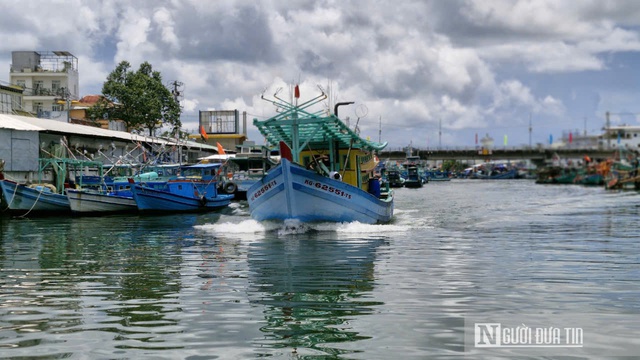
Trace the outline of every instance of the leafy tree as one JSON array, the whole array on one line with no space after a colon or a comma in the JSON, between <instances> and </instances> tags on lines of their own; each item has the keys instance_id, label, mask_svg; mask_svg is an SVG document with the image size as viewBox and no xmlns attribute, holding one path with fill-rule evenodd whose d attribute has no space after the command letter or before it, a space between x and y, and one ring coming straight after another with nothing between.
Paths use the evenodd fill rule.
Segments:
<instances>
[{"instance_id":1,"label":"leafy tree","mask_svg":"<svg viewBox=\"0 0 640 360\"><path fill-rule=\"evenodd\" d=\"M160 72L153 70L151 65L147 62L142 63L138 71L132 72L130 63L122 60L108 76L102 88L103 97L89 112L89 116L94 119L99 118L118 119L124 121L129 130L135 130L148 129L151 136L155 130L163 125L169 125L175 129L181 128L180 116L181 110L179 104L168 89L163 84Z\"/></svg>"},{"instance_id":2,"label":"leafy tree","mask_svg":"<svg viewBox=\"0 0 640 360\"><path fill-rule=\"evenodd\" d=\"M467 166L467 164L464 164L459 161L455 160L445 160L442 165L442 169L445 171L452 171L456 172L464 170Z\"/></svg>"}]
</instances>

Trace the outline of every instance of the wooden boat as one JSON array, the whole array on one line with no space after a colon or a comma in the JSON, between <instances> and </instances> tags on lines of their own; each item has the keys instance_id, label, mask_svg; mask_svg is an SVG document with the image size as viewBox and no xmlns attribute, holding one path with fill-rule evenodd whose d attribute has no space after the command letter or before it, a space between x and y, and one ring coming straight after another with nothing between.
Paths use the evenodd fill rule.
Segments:
<instances>
[{"instance_id":1,"label":"wooden boat","mask_svg":"<svg viewBox=\"0 0 640 360\"><path fill-rule=\"evenodd\" d=\"M69 189L66 194L68 199L70 208L72 212L77 214L98 213L117 213L134 212L138 210L135 200L130 192L130 196L113 192L100 192L93 190Z\"/></svg>"},{"instance_id":2,"label":"wooden boat","mask_svg":"<svg viewBox=\"0 0 640 360\"><path fill-rule=\"evenodd\" d=\"M469 178L474 179L492 180L505 179L516 179L518 171L514 168L512 168L503 164L486 163L474 168L473 172L470 174Z\"/></svg>"},{"instance_id":3,"label":"wooden boat","mask_svg":"<svg viewBox=\"0 0 640 360\"><path fill-rule=\"evenodd\" d=\"M417 166L413 165L409 165L407 168L407 178L405 179L404 186L407 188L419 188L423 187L423 180L419 173L418 168Z\"/></svg>"},{"instance_id":4,"label":"wooden boat","mask_svg":"<svg viewBox=\"0 0 640 360\"><path fill-rule=\"evenodd\" d=\"M90 168L100 172L102 164L98 162L61 158L39 158L38 181L31 184L20 184L14 181L7 179L0 180L0 186L3 198L6 204L6 210L17 215L36 214L65 214L71 211L69 202L65 191L76 186L82 187L82 171L86 168ZM52 173L52 179L44 179L44 172Z\"/></svg>"},{"instance_id":5,"label":"wooden boat","mask_svg":"<svg viewBox=\"0 0 640 360\"><path fill-rule=\"evenodd\" d=\"M333 113L326 116L310 112L310 107L320 104L327 96L323 93L299 106L296 97L295 104L278 98L276 93L275 100L267 100L283 111L277 115L264 121L254 119L253 123L272 146L280 146L281 162L258 182L249 188L247 195L251 217L259 221L268 220L281 221L295 219L304 222L341 222L384 223L390 221L393 215L393 192L388 189L381 190L380 180L373 176L378 160L373 153L384 148L386 143L377 143L362 138L337 117L338 106L351 103L337 103Z\"/></svg>"},{"instance_id":6,"label":"wooden boat","mask_svg":"<svg viewBox=\"0 0 640 360\"><path fill-rule=\"evenodd\" d=\"M163 211L167 212L202 211L209 211L218 209L228 206L233 196L228 194L218 194L217 187L217 179L221 164L197 164L182 168L182 176L150 186L130 180L132 193L138 209L142 211Z\"/></svg>"},{"instance_id":7,"label":"wooden boat","mask_svg":"<svg viewBox=\"0 0 640 360\"><path fill-rule=\"evenodd\" d=\"M93 181L91 186L80 189L71 189L67 190L67 196L71 210L75 214L82 214L121 213L139 211L131 189L132 185L128 179L133 179L133 183L144 183L146 186L154 188L163 186L165 182L178 176L180 169L180 164L161 164L145 167L150 171L132 176L118 176L113 178L105 176L100 180Z\"/></svg>"},{"instance_id":8,"label":"wooden boat","mask_svg":"<svg viewBox=\"0 0 640 360\"><path fill-rule=\"evenodd\" d=\"M394 188L403 187L405 182L405 180L401 175L399 170L390 170L386 171L386 179L390 187Z\"/></svg>"},{"instance_id":9,"label":"wooden boat","mask_svg":"<svg viewBox=\"0 0 640 360\"><path fill-rule=\"evenodd\" d=\"M448 173L437 170L433 169L435 170L429 170L426 172L426 176L429 182L430 181L436 182L445 181L449 181L452 179L446 174Z\"/></svg>"},{"instance_id":10,"label":"wooden boat","mask_svg":"<svg viewBox=\"0 0 640 360\"><path fill-rule=\"evenodd\" d=\"M234 200L247 200L246 194L249 188L263 177L269 170L277 165L277 161L273 159L268 148L263 146L247 146L241 145L241 151L235 154L223 155L213 155L202 159L200 163L222 163L222 168L218 183L220 192L234 195Z\"/></svg>"}]
</instances>

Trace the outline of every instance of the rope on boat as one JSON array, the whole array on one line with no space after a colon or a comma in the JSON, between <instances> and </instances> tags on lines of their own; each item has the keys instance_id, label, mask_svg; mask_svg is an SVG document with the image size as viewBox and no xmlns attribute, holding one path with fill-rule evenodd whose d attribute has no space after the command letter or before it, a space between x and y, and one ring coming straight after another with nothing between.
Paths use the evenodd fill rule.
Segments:
<instances>
[{"instance_id":1,"label":"rope on boat","mask_svg":"<svg viewBox=\"0 0 640 360\"><path fill-rule=\"evenodd\" d=\"M37 197L32 206L25 214L18 216L19 218L23 218L27 216L34 208L43 192L44 192L45 187L42 187ZM16 188L17 190L17 186L16 184Z\"/></svg>"}]
</instances>

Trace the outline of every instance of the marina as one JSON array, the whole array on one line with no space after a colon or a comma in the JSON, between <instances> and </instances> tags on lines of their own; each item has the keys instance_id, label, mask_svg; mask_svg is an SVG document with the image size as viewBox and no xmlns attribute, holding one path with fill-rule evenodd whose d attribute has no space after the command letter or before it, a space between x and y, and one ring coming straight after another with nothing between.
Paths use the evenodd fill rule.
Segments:
<instances>
[{"instance_id":1,"label":"marina","mask_svg":"<svg viewBox=\"0 0 640 360\"><path fill-rule=\"evenodd\" d=\"M599 187L541 185L529 180L454 180L427 184L421 189L396 188L394 219L388 224L335 223L257 222L250 217L247 201L236 201L220 212L156 215L127 214L96 217L16 218L0 215L0 346L4 357L18 357L163 358L211 357L245 359L260 357L386 359L400 356L404 359L533 356L525 350L464 348L465 319L473 317L488 321L502 313L518 321L533 313L570 317L567 326L583 325L586 348L569 349L572 356L597 359L609 354L638 354L635 324L623 321L598 322L598 315L632 316L640 311L637 297L639 264L636 220L639 215L636 192L615 192ZM559 348L546 357L568 354Z\"/></svg>"},{"instance_id":2,"label":"marina","mask_svg":"<svg viewBox=\"0 0 640 360\"><path fill-rule=\"evenodd\" d=\"M457 359L640 359L640 121L638 77L640 54L640 5L623 0L571 2L535 1L257 1L23 1L4 2L0 25L6 44L0 54L0 251L0 359L185 359L390 360Z\"/></svg>"}]
</instances>

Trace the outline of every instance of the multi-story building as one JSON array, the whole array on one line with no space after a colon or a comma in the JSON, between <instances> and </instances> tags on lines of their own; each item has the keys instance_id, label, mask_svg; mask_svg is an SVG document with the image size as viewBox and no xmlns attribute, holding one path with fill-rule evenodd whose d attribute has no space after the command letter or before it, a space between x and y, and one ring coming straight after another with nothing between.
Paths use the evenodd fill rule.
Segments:
<instances>
[{"instance_id":1,"label":"multi-story building","mask_svg":"<svg viewBox=\"0 0 640 360\"><path fill-rule=\"evenodd\" d=\"M5 82L0 82L0 113L8 114L21 113L22 107L23 89L17 86L4 83Z\"/></svg>"},{"instance_id":2,"label":"multi-story building","mask_svg":"<svg viewBox=\"0 0 640 360\"><path fill-rule=\"evenodd\" d=\"M13 51L12 56L12 62L10 72L10 82L23 88L23 110L36 114L40 117L58 119L62 121L68 121L71 101L79 99L79 92L78 58L66 51Z\"/></svg>"}]
</instances>

